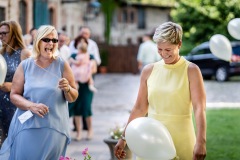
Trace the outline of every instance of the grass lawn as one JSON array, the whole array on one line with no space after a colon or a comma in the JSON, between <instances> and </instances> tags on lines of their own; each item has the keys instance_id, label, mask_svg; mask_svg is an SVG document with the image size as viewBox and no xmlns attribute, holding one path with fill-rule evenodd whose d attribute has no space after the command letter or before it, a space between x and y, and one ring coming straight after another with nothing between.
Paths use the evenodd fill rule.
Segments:
<instances>
[{"instance_id":1,"label":"grass lawn","mask_svg":"<svg viewBox=\"0 0 240 160\"><path fill-rule=\"evenodd\" d=\"M240 160L240 109L207 109L207 155L206 159L209 160Z\"/></svg>"}]
</instances>

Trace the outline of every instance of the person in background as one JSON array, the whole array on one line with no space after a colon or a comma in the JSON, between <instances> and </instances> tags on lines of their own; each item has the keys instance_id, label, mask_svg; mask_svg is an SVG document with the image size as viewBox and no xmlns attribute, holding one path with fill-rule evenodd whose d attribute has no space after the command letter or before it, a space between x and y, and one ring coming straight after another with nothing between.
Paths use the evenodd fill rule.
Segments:
<instances>
[{"instance_id":1,"label":"person in background","mask_svg":"<svg viewBox=\"0 0 240 160\"><path fill-rule=\"evenodd\" d=\"M188 160L203 160L206 156L206 97L202 75L198 66L188 61L178 53L182 44L182 33L183 35L182 27L178 24L171 22L165 22L156 29L153 39L157 44L158 52L162 59L158 62L146 65L142 70L139 90L137 99L128 120L128 124L134 119L148 115L148 117L158 120L167 128L171 135L175 146L177 155L179 159ZM119 159L124 158L127 153L123 150L126 144L125 137L125 129L114 150L115 156ZM194 120L196 123L196 136L193 123L192 114L192 109L194 112ZM142 159L139 156L138 159Z\"/></svg>"},{"instance_id":2,"label":"person in background","mask_svg":"<svg viewBox=\"0 0 240 160\"><path fill-rule=\"evenodd\" d=\"M31 56L30 52L26 47L23 40L22 34L22 30L18 22L14 21L2 21L0 24L0 38L2 45L2 49L1 47L0 53L4 58L7 64L7 72L4 83L0 85L0 139L0 146L8 135L8 131L11 120L16 109L16 107L14 104L10 102L10 93L12 86L13 75L14 75L17 68L21 61Z\"/></svg>"},{"instance_id":3,"label":"person in background","mask_svg":"<svg viewBox=\"0 0 240 160\"><path fill-rule=\"evenodd\" d=\"M67 43L67 35L63 32L59 32L58 35L58 55L63 59L66 61L68 61L69 57L70 59L71 53L71 52L69 48L66 43Z\"/></svg>"},{"instance_id":4,"label":"person in background","mask_svg":"<svg viewBox=\"0 0 240 160\"><path fill-rule=\"evenodd\" d=\"M37 29L34 27L32 27L29 32L29 33L31 36L31 41L29 47L28 45L28 49L32 50L33 49L33 45L35 37L36 37Z\"/></svg>"},{"instance_id":5,"label":"person in background","mask_svg":"<svg viewBox=\"0 0 240 160\"><path fill-rule=\"evenodd\" d=\"M101 63L101 60L99 52L99 49L96 42L91 39L90 40L91 35L91 31L89 27L85 26L82 26L80 29L79 34L74 40L70 42L69 47L71 51L71 54L77 54L78 52L78 50L76 48L76 41L78 41L82 36L86 38L88 42L88 48L87 52L92 56L95 62L96 70L95 74L96 72L97 74L97 65L98 67ZM83 118L83 127L85 130L89 130L87 128L86 120L87 119ZM72 130L76 131L76 127ZM75 123L73 120L74 127L75 126ZM94 78L94 72L93 74L93 80Z\"/></svg>"},{"instance_id":6,"label":"person in background","mask_svg":"<svg viewBox=\"0 0 240 160\"><path fill-rule=\"evenodd\" d=\"M75 58L76 59L70 58L69 60L71 67L73 71L74 76L77 83L79 82L83 83L88 82L88 86L91 91L93 92L97 92L97 90L94 85L94 81L92 75L94 64L90 59L90 55L87 52L88 41L83 37L82 36L82 40L78 43L77 50L78 48L78 53Z\"/></svg>"},{"instance_id":7,"label":"person in background","mask_svg":"<svg viewBox=\"0 0 240 160\"><path fill-rule=\"evenodd\" d=\"M23 34L23 39L26 47L31 50L32 48L31 42L32 38L30 34L25 34L24 36Z\"/></svg>"},{"instance_id":8,"label":"person in background","mask_svg":"<svg viewBox=\"0 0 240 160\"><path fill-rule=\"evenodd\" d=\"M138 68L141 73L142 70L145 65L159 61L161 59L159 55L157 50L156 43L153 42L150 36L150 34L145 34L142 39L143 42L140 44L137 57L138 64Z\"/></svg>"},{"instance_id":9,"label":"person in background","mask_svg":"<svg viewBox=\"0 0 240 160\"><path fill-rule=\"evenodd\" d=\"M76 101L72 103L69 103L69 115L74 117L73 121L76 129L77 133L75 140L79 142L82 138L82 129L80 120L82 118L86 120L86 128L83 129L87 130L87 140L91 140L93 136L92 117L92 106L93 94L94 92L90 90L88 78L87 81L81 81L87 77L80 77L79 78L77 74L76 78L79 87L78 91L79 95ZM84 48L84 44L86 48L87 43L88 43L87 39L82 36L80 36L76 39L75 43L75 47L80 49L78 54L72 54L71 58L70 59L70 63L74 62L73 61L72 59L76 60L77 57L82 54L82 50L86 51L87 50ZM91 69L91 74L96 73L96 68L95 61L93 58L93 56L85 53L84 58L86 55L86 58L90 59L92 65L90 71ZM79 76L83 76L84 75L79 75ZM84 120L83 123L84 125Z\"/></svg>"},{"instance_id":10,"label":"person in background","mask_svg":"<svg viewBox=\"0 0 240 160\"><path fill-rule=\"evenodd\" d=\"M79 36L77 37L81 36L85 37L87 39L88 43L88 50L87 50L89 54L93 56L98 66L101 64L101 60L99 52L99 49L97 43L91 39L90 40L91 34L91 32L89 27L85 26L84 26L80 28ZM76 39L70 42L69 47L71 51L72 55L74 53L76 54L78 52L75 46L74 45L75 41L77 38Z\"/></svg>"},{"instance_id":11,"label":"person in background","mask_svg":"<svg viewBox=\"0 0 240 160\"><path fill-rule=\"evenodd\" d=\"M45 159L58 160L61 156L65 156L67 145L70 141L69 115L68 112L67 102L74 102L78 96L78 94L75 83L74 77L68 62L64 61L60 58L55 56L54 54L58 47L58 35L56 29L50 25L43 25L38 29L33 47L33 57L27 59L21 62L14 76L10 98L12 103L18 107L11 122L11 124L8 137L4 143L0 151L0 159L24 159L29 160L38 159L47 160Z\"/></svg>"}]
</instances>

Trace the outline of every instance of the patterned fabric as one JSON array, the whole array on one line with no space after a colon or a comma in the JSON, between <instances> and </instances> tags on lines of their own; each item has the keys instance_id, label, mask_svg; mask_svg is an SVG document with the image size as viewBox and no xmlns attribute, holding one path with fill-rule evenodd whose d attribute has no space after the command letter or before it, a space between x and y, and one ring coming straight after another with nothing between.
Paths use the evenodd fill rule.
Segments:
<instances>
[{"instance_id":1,"label":"patterned fabric","mask_svg":"<svg viewBox=\"0 0 240 160\"><path fill-rule=\"evenodd\" d=\"M7 136L8 135L8 131L10 124L11 120L16 109L16 108L10 101L10 92L3 92L5 91L0 90L0 147L1 145ZM7 65L7 73L6 75L5 82L12 82L13 77L16 70L21 61L21 49L18 49L20 50L16 50L13 54L10 55L9 53L4 53L3 56L5 58Z\"/></svg>"}]
</instances>

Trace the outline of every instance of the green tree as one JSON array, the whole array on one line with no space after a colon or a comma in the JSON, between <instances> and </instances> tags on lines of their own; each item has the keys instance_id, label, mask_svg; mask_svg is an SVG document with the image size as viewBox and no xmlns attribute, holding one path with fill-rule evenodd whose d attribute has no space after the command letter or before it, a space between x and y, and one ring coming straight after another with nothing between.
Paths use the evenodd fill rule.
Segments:
<instances>
[{"instance_id":1,"label":"green tree","mask_svg":"<svg viewBox=\"0 0 240 160\"><path fill-rule=\"evenodd\" d=\"M104 31L105 40L107 43L108 44L110 43L111 29L111 25L112 21L113 13L117 5L118 4L114 1L116 0L101 0L101 5L102 11L104 15L105 25L105 33Z\"/></svg>"},{"instance_id":2,"label":"green tree","mask_svg":"<svg viewBox=\"0 0 240 160\"><path fill-rule=\"evenodd\" d=\"M195 46L205 41L209 41L210 38L215 34L220 34L224 35L231 40L235 40L229 35L227 28L228 22L232 19L240 17L240 0L233 0L229 1L223 0L181 0L176 4L176 8L172 10L171 14L172 20L181 24L184 32L183 39L189 43L188 46ZM190 48L185 51L186 52L193 48Z\"/></svg>"}]
</instances>

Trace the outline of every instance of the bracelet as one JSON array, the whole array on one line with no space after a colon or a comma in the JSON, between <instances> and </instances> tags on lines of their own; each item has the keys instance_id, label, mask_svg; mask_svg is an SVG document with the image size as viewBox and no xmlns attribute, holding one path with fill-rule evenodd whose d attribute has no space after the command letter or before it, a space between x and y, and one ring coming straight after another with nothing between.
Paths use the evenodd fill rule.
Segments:
<instances>
[{"instance_id":1,"label":"bracelet","mask_svg":"<svg viewBox=\"0 0 240 160\"><path fill-rule=\"evenodd\" d=\"M66 93L69 93L70 91L70 85L67 86L69 87L68 91L64 92Z\"/></svg>"},{"instance_id":2,"label":"bracelet","mask_svg":"<svg viewBox=\"0 0 240 160\"><path fill-rule=\"evenodd\" d=\"M121 135L121 139L124 141L126 141L126 140L125 136Z\"/></svg>"}]
</instances>

